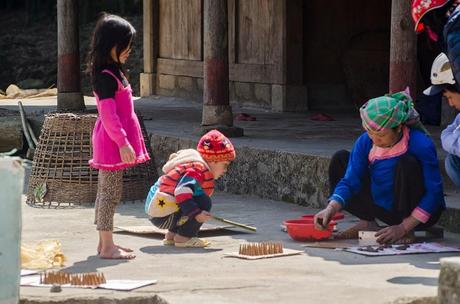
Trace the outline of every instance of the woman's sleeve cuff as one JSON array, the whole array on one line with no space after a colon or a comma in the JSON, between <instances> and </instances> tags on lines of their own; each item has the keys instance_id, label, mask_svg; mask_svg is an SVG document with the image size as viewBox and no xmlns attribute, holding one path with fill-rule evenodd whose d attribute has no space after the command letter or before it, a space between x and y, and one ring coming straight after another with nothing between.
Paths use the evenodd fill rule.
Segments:
<instances>
[{"instance_id":1,"label":"woman's sleeve cuff","mask_svg":"<svg viewBox=\"0 0 460 304\"><path fill-rule=\"evenodd\" d=\"M431 216L431 214L430 214L424 210L419 207L418 207L414 209L411 214L412 216L422 223L426 223L429 219Z\"/></svg>"},{"instance_id":2,"label":"woman's sleeve cuff","mask_svg":"<svg viewBox=\"0 0 460 304\"><path fill-rule=\"evenodd\" d=\"M346 203L342 196L341 196L337 194L334 194L329 197L329 201L332 200L339 202L342 207L343 207L347 204Z\"/></svg>"}]
</instances>

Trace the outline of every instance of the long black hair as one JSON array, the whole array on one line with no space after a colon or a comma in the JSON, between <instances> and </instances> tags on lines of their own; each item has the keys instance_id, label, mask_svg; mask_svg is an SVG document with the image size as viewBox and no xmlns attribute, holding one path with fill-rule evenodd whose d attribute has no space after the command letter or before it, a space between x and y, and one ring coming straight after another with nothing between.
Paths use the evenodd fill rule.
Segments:
<instances>
[{"instance_id":1,"label":"long black hair","mask_svg":"<svg viewBox=\"0 0 460 304\"><path fill-rule=\"evenodd\" d=\"M122 51L132 46L136 31L132 25L126 20L116 15L114 15L103 13L97 22L92 38L89 53L88 51L87 60L86 73L90 75L92 84L94 84L95 75L103 69L107 64L117 64L122 69L121 64L119 64L119 58ZM116 54L118 62L114 62L110 53L113 47L116 47Z\"/></svg>"}]
</instances>

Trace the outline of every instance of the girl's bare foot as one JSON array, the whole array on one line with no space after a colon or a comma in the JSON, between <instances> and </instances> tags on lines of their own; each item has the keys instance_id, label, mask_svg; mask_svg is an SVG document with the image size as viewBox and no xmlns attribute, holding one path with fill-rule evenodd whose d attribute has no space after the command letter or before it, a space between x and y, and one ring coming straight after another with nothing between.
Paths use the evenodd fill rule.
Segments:
<instances>
[{"instance_id":1,"label":"girl's bare foot","mask_svg":"<svg viewBox=\"0 0 460 304\"><path fill-rule=\"evenodd\" d=\"M133 250L129 248L120 246L121 245L116 245L114 246L121 250L128 253L133 252ZM98 244L97 253L100 254L102 245L101 244L101 243Z\"/></svg>"},{"instance_id":2,"label":"girl's bare foot","mask_svg":"<svg viewBox=\"0 0 460 304\"><path fill-rule=\"evenodd\" d=\"M105 259L134 259L136 256L133 254L126 252L118 247L119 246L112 246L114 247L105 248L101 249L99 256L100 258Z\"/></svg>"},{"instance_id":3,"label":"girl's bare foot","mask_svg":"<svg viewBox=\"0 0 460 304\"><path fill-rule=\"evenodd\" d=\"M116 247L128 253L133 252L133 250L129 248L120 246L121 245L115 245Z\"/></svg>"}]
</instances>

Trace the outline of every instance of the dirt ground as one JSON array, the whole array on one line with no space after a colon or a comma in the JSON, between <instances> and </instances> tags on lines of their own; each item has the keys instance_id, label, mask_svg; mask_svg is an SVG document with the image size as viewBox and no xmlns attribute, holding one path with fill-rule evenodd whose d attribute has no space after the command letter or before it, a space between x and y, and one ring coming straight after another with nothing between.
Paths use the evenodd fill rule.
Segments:
<instances>
[{"instance_id":1,"label":"dirt ground","mask_svg":"<svg viewBox=\"0 0 460 304\"><path fill-rule=\"evenodd\" d=\"M57 85L57 24L55 17L51 11L49 16L41 16L30 25L25 26L26 15L24 11L0 11L0 90L5 91L9 84L17 84L25 86L21 88L28 88L31 84L34 89L37 83L42 88L46 88ZM137 30L136 38L131 56L126 65L127 75L133 88L135 95L139 95L139 74L142 70L143 64L142 56L143 52L142 45L142 16L125 16ZM80 54L81 70L85 70L85 55L88 50L91 35L95 25L94 21L80 25ZM85 95L92 95L88 76L82 72L81 76L82 90Z\"/></svg>"}]
</instances>

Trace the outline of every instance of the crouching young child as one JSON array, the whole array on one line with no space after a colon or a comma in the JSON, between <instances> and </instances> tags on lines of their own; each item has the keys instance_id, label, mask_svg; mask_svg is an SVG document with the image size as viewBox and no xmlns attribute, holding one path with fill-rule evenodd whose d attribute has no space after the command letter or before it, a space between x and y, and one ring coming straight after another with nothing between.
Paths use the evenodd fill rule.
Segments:
<instances>
[{"instance_id":1,"label":"crouching young child","mask_svg":"<svg viewBox=\"0 0 460 304\"><path fill-rule=\"evenodd\" d=\"M162 244L180 247L205 247L209 245L208 241L196 237L202 224L211 218L210 210L212 205L211 196L214 190L214 181L225 174L230 163L234 160L236 155L233 145L223 134L216 130L212 130L201 138L196 149L181 150L170 155L168 162L162 168L164 174L158 180L151 188L146 201L145 210L154 226L163 229L169 229Z\"/></svg>"}]
</instances>

